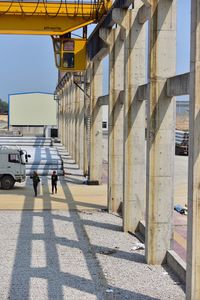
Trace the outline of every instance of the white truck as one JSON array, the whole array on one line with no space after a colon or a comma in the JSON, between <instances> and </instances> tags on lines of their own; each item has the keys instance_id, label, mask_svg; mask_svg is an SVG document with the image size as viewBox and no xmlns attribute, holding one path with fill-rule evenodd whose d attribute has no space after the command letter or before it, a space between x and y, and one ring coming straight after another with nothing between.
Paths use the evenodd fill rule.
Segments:
<instances>
[{"instance_id":1,"label":"white truck","mask_svg":"<svg viewBox=\"0 0 200 300\"><path fill-rule=\"evenodd\" d=\"M5 146L1 146L3 147L0 147L0 188L7 190L12 189L16 181L17 182L21 182L25 181L26 175L26 170L25 165L27 161L28 163L28 157L30 157L25 150L17 149L10 148Z\"/></svg>"}]
</instances>

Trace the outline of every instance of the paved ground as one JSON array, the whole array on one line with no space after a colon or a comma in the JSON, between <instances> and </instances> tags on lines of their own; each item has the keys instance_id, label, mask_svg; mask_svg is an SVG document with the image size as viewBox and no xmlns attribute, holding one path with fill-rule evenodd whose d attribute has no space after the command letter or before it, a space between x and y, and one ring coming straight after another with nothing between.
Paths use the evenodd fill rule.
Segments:
<instances>
[{"instance_id":1,"label":"paved ground","mask_svg":"<svg viewBox=\"0 0 200 300\"><path fill-rule=\"evenodd\" d=\"M187 191L188 185L188 157L186 156L175 156L175 170L174 191L174 204L181 204L183 207L188 201ZM187 229L187 215L182 215L176 212L174 212L174 237L173 248L179 255L185 262L186 260L186 251Z\"/></svg>"},{"instance_id":2,"label":"paved ground","mask_svg":"<svg viewBox=\"0 0 200 300\"><path fill-rule=\"evenodd\" d=\"M66 167L76 174L60 178L57 195L51 195L50 178L42 176L38 197L33 197L32 183L29 178L24 185L18 185L11 191L0 190L0 276L1 280L0 291L0 300L8 299L12 300L41 299L68 299L72 300L93 299L105 300L116 299L169 299L180 300L185 298L184 287L179 283L177 278L167 268L158 266L149 266L145 264L144 250L131 250L134 245L139 242L134 236L122 232L122 219L115 215L108 214L104 211L106 204L106 185L98 186L99 187L83 185L83 177L66 154L65 159L70 164ZM175 223L178 229L182 228L183 220L187 220L186 216L175 214ZM184 243L184 234L177 230L177 247ZM180 192L183 180L176 176L175 185L180 186ZM177 167L176 173L182 174L183 170ZM184 193L181 201L185 202Z\"/></svg>"},{"instance_id":3,"label":"paved ground","mask_svg":"<svg viewBox=\"0 0 200 300\"><path fill-rule=\"evenodd\" d=\"M81 300L97 299L101 300L120 299L138 299L142 300L157 299L175 299L180 300L185 298L183 288L178 281L167 268L158 266L149 266L145 264L144 255L144 250L138 250L132 251L131 249L138 240L134 237L121 231L122 226L120 217L103 212L85 211L80 212L73 210L47 210L25 211L0 211L0 263L0 275L1 279L0 292L0 299L20 300L33 299L46 300L44 299L60 300L64 299Z\"/></svg>"},{"instance_id":4,"label":"paved ground","mask_svg":"<svg viewBox=\"0 0 200 300\"><path fill-rule=\"evenodd\" d=\"M60 181L58 185L58 195L51 195L50 178L42 175L38 191L38 197L34 198L34 194L31 180L28 178L25 184L16 184L16 187L12 190L6 191L0 190L0 210L40 210L46 210L51 209L64 210L71 209L75 208L75 203L77 209L91 209L106 207L106 186L104 185L98 187L76 184L67 184L67 178L59 177Z\"/></svg>"}]
</instances>

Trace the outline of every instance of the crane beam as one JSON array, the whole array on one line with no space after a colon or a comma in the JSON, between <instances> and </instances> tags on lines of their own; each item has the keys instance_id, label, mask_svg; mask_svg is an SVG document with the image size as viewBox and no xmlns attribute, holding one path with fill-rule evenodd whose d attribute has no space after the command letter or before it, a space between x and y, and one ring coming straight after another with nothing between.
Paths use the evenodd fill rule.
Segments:
<instances>
[{"instance_id":1,"label":"crane beam","mask_svg":"<svg viewBox=\"0 0 200 300\"><path fill-rule=\"evenodd\" d=\"M111 2L108 0L100 1L89 3L80 2L82 3L44 2L12 2L6 1L4 2L0 1L0 34L28 34L51 35L61 35L92 23L96 23L107 11L111 6Z\"/></svg>"}]
</instances>

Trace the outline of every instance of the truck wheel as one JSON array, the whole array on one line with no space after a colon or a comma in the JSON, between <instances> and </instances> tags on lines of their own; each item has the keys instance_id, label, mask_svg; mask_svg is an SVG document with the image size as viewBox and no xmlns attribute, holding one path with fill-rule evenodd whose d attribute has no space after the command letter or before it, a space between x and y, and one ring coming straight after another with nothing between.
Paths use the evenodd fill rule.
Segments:
<instances>
[{"instance_id":1,"label":"truck wheel","mask_svg":"<svg viewBox=\"0 0 200 300\"><path fill-rule=\"evenodd\" d=\"M3 177L1 181L1 187L6 190L12 189L15 183L15 182L12 176L8 175L7 175Z\"/></svg>"}]
</instances>

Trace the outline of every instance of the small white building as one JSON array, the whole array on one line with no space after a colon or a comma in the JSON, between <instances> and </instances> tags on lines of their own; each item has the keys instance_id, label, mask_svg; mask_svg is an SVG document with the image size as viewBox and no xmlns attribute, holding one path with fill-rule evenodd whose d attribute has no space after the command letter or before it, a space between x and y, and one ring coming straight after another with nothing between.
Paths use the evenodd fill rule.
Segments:
<instances>
[{"instance_id":1,"label":"small white building","mask_svg":"<svg viewBox=\"0 0 200 300\"><path fill-rule=\"evenodd\" d=\"M25 93L9 94L8 99L9 110L8 113L8 122L9 130L19 131L21 133L25 135L35 135L50 136L50 129L57 127L57 103L54 99L54 95L49 93L37 92L28 92L30 93Z\"/></svg>"},{"instance_id":2,"label":"small white building","mask_svg":"<svg viewBox=\"0 0 200 300\"><path fill-rule=\"evenodd\" d=\"M101 106L103 107L102 114L102 131L106 133L107 131L108 133L108 105L103 105L105 106Z\"/></svg>"}]
</instances>

